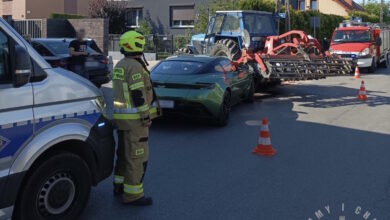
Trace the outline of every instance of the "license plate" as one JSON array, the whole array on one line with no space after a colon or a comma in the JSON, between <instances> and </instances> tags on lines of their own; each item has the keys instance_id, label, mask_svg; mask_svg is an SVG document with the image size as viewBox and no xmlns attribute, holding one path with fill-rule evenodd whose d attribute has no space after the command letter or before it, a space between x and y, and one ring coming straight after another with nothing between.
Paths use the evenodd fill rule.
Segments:
<instances>
[{"instance_id":1,"label":"license plate","mask_svg":"<svg viewBox=\"0 0 390 220\"><path fill-rule=\"evenodd\" d=\"M160 107L162 108L166 108L170 109L174 108L174 101L170 100L159 100Z\"/></svg>"},{"instance_id":2,"label":"license plate","mask_svg":"<svg viewBox=\"0 0 390 220\"><path fill-rule=\"evenodd\" d=\"M85 65L85 67L98 67L99 65L99 63L97 62L86 62Z\"/></svg>"}]
</instances>

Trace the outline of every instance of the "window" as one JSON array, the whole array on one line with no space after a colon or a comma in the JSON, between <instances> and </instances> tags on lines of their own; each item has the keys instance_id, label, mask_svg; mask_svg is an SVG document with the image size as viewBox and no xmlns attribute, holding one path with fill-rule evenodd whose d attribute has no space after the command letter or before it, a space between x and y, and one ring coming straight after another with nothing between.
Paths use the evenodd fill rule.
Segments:
<instances>
[{"instance_id":1,"label":"window","mask_svg":"<svg viewBox=\"0 0 390 220\"><path fill-rule=\"evenodd\" d=\"M171 7L170 14L171 12L171 27L178 28L183 28L194 27L194 19L195 17L194 6L173 6L175 7Z\"/></svg>"},{"instance_id":2,"label":"window","mask_svg":"<svg viewBox=\"0 0 390 220\"><path fill-rule=\"evenodd\" d=\"M238 14L228 14L225 19L224 25L223 28L223 32L240 33L240 16L239 18Z\"/></svg>"},{"instance_id":3,"label":"window","mask_svg":"<svg viewBox=\"0 0 390 220\"><path fill-rule=\"evenodd\" d=\"M9 41L7 35L5 35L1 30L0 33L0 83L3 82L10 82L11 80L11 75L9 69Z\"/></svg>"},{"instance_id":4,"label":"window","mask_svg":"<svg viewBox=\"0 0 390 220\"><path fill-rule=\"evenodd\" d=\"M173 61L167 60L162 62L152 71L152 75L157 74L162 75L166 74L167 75L187 75L200 74L205 66L205 63L194 61Z\"/></svg>"},{"instance_id":5,"label":"window","mask_svg":"<svg viewBox=\"0 0 390 220\"><path fill-rule=\"evenodd\" d=\"M299 10L304 11L305 9L305 0L299 0L298 3Z\"/></svg>"},{"instance_id":6,"label":"window","mask_svg":"<svg viewBox=\"0 0 390 220\"><path fill-rule=\"evenodd\" d=\"M317 0L311 0L311 10L318 10L318 5Z\"/></svg>"},{"instance_id":7,"label":"window","mask_svg":"<svg viewBox=\"0 0 390 220\"><path fill-rule=\"evenodd\" d=\"M211 33L220 33L221 31L221 29L224 17L223 15L218 15L215 20L214 23L213 28Z\"/></svg>"},{"instance_id":8,"label":"window","mask_svg":"<svg viewBox=\"0 0 390 220\"><path fill-rule=\"evenodd\" d=\"M253 34L257 34L261 36L268 36L275 35L276 31L273 24L274 20L272 16L272 15L263 14L251 13L246 13L248 14L244 14L244 21L245 27L244 27L249 33Z\"/></svg>"},{"instance_id":9,"label":"window","mask_svg":"<svg viewBox=\"0 0 390 220\"><path fill-rule=\"evenodd\" d=\"M143 18L143 8L129 8L126 14L126 24L127 26L135 28L135 27L139 27L140 24Z\"/></svg>"},{"instance_id":10,"label":"window","mask_svg":"<svg viewBox=\"0 0 390 220\"><path fill-rule=\"evenodd\" d=\"M53 56L53 54L46 48L42 45L38 43L34 42L32 42L32 45L35 50L42 56Z\"/></svg>"}]
</instances>

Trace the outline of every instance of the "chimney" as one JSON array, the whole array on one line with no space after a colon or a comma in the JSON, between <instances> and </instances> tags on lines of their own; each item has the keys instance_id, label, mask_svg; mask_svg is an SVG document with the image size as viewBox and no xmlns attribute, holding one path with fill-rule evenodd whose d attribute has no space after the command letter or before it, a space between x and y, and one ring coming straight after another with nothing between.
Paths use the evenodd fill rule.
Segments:
<instances>
[{"instance_id":1,"label":"chimney","mask_svg":"<svg viewBox=\"0 0 390 220\"><path fill-rule=\"evenodd\" d=\"M352 6L353 4L353 0L344 0L348 5Z\"/></svg>"}]
</instances>

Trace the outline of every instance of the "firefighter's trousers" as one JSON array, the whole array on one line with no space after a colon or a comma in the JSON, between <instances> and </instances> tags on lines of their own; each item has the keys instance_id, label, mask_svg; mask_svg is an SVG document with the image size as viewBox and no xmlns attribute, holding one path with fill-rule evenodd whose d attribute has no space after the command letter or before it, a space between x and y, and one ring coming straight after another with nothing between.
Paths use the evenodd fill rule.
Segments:
<instances>
[{"instance_id":1,"label":"firefighter's trousers","mask_svg":"<svg viewBox=\"0 0 390 220\"><path fill-rule=\"evenodd\" d=\"M137 126L135 128L128 130L118 130L118 139L117 158L116 165L114 173L114 184L123 184L124 191L123 198L124 202L131 202L143 197L144 196L143 185L143 180L145 173L147 165L148 157L148 139L149 127Z\"/></svg>"}]
</instances>

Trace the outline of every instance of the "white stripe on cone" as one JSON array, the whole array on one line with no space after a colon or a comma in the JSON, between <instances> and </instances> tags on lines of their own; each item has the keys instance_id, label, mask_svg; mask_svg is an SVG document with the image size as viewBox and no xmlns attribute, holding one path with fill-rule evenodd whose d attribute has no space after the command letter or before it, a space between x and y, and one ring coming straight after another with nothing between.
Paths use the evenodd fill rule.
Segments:
<instances>
[{"instance_id":1,"label":"white stripe on cone","mask_svg":"<svg viewBox=\"0 0 390 220\"><path fill-rule=\"evenodd\" d=\"M260 137L258 140L258 144L263 145L271 145L271 139L269 138L264 138Z\"/></svg>"}]
</instances>

